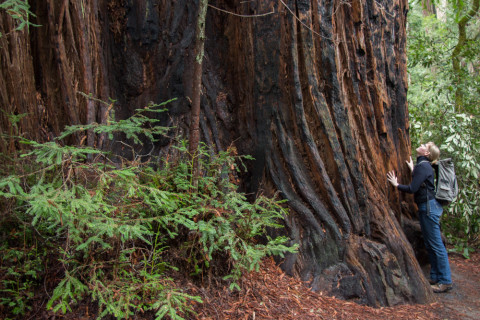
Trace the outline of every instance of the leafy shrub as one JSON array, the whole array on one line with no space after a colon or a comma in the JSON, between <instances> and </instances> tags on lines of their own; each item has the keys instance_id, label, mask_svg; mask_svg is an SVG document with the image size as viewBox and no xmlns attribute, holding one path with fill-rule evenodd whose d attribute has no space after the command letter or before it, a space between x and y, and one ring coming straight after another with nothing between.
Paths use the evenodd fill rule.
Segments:
<instances>
[{"instance_id":1,"label":"leafy shrub","mask_svg":"<svg viewBox=\"0 0 480 320\"><path fill-rule=\"evenodd\" d=\"M267 255L281 255L285 252L293 252L296 248L285 246L288 239L281 237L260 242L258 237L266 235L266 228L277 228L286 213L281 201L260 196L252 203L248 202L245 195L237 192L232 179L242 159L232 150L211 154L203 144L195 156L199 157L201 174L197 184L193 185L191 156L187 153L186 142L180 142L166 159L149 158L142 161L124 159L93 148L61 145L61 141L69 135L89 130L113 139L120 131L137 146L144 141L154 142L158 136L167 132L168 128L156 126L157 121L146 115L160 111L161 104L140 109L128 120L111 121L106 125L94 124L68 127L57 141L43 143L21 140L31 148L21 156L21 165L30 164L31 171L24 174L10 174L0 180L0 196L5 200L14 202L12 213L23 224L42 234L56 250L55 255L64 273L49 300L46 308L65 313L71 311L71 306L87 297L98 302L100 319L108 314L120 319L151 310L159 320L167 315L175 320L192 311L191 302L201 303L200 298L188 294L177 288L168 274L179 263L193 274L202 273L214 266L227 266L219 272L229 283L231 289L237 288L242 271L258 270L260 259ZM168 257L176 249L183 257L176 260ZM27 309L17 309L19 314L25 313Z\"/></svg>"},{"instance_id":2,"label":"leafy shrub","mask_svg":"<svg viewBox=\"0 0 480 320\"><path fill-rule=\"evenodd\" d=\"M444 209L445 213L442 218L445 234L456 251L467 257L474 247L479 245L480 225L480 186L479 182L480 170L480 133L478 129L480 123L478 117L470 114L447 111L442 113L434 112L419 112L415 111L412 115L412 144L417 145L426 141L437 141L442 152L441 158L452 158L454 162L459 186L459 195L453 203Z\"/></svg>"},{"instance_id":3,"label":"leafy shrub","mask_svg":"<svg viewBox=\"0 0 480 320\"><path fill-rule=\"evenodd\" d=\"M450 2L446 3L447 7L443 11L443 19L433 15L425 16L420 2L412 1L410 9L407 33L408 37L409 85L408 97L411 126L410 132L413 146L429 141L436 141L442 151L442 158L453 158L455 165L460 193L456 201L446 208L442 220L445 234L454 246L454 250L462 253L467 257L472 248L479 245L480 223L480 187L478 178L480 167L480 134L479 128L480 104L480 74L477 67L480 50L480 38L476 37L478 33L478 19L469 19L465 26L465 35L469 41L460 42L459 23L471 6ZM460 59L459 69L454 68L453 59Z\"/></svg>"},{"instance_id":4,"label":"leafy shrub","mask_svg":"<svg viewBox=\"0 0 480 320\"><path fill-rule=\"evenodd\" d=\"M448 213L443 219L448 238L454 246L456 251L462 253L465 257L469 257L469 252L473 250L469 245L479 244L480 226L480 187L479 183L480 169L480 164L477 159L480 159L480 137L477 131L480 125L479 121L471 116L464 114L457 114L453 117L449 118L447 123L442 128L442 132L446 137L442 146L446 153L452 155L456 162L456 169L459 175L459 194L456 201L448 208Z\"/></svg>"}]
</instances>

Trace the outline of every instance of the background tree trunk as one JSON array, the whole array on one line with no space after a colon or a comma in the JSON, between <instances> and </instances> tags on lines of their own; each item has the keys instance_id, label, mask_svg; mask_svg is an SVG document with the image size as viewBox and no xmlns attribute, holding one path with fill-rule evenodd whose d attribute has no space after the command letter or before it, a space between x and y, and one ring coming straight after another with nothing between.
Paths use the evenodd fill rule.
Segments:
<instances>
[{"instance_id":1,"label":"background tree trunk","mask_svg":"<svg viewBox=\"0 0 480 320\"><path fill-rule=\"evenodd\" d=\"M228 0L217 0L209 3L233 14L211 8L207 13L205 56L203 67L200 124L202 140L218 151L233 144L241 154L252 154L256 160L249 163L249 172L242 177L242 187L248 192L280 193L288 202L292 212L287 218L284 232L300 245L299 253L287 257L281 264L287 273L299 276L314 288L348 299L377 306L430 301L431 293L402 227L411 225L413 207L411 198L404 198L386 183L386 171L399 170L401 181L408 182L409 173L404 161L410 154L406 97L406 17L408 5L406 0L365 1L272 0L236 2ZM39 130L56 136L66 124L106 121L107 107L82 98L76 92L91 93L101 100L118 99L115 108L117 118L127 118L135 108L177 97L161 120L164 125L176 125L176 134L186 136L190 115L188 97L192 95L195 32L198 1L122 0L44 0L35 2L32 9L38 17L34 22L43 26L23 33L14 33L3 39L0 77L1 109L31 112L24 121L23 130L35 136ZM1 12L1 33L11 30L8 18ZM168 141L161 141L153 150L160 155L168 146ZM87 138L88 143L99 144L102 140ZM20 81L29 83L16 92ZM23 50L18 55L11 54L11 50Z\"/></svg>"},{"instance_id":2,"label":"background tree trunk","mask_svg":"<svg viewBox=\"0 0 480 320\"><path fill-rule=\"evenodd\" d=\"M198 158L197 151L199 146L200 136L200 129L199 124L201 107L200 109L202 86L202 66L204 55L205 32L206 14L208 6L208 0L199 0L196 29L194 53L195 54L194 67L192 86L192 105L191 118L189 132L189 152L193 162L192 169L193 182L194 186L197 186L198 177L199 173L198 168Z\"/></svg>"},{"instance_id":3,"label":"background tree trunk","mask_svg":"<svg viewBox=\"0 0 480 320\"><path fill-rule=\"evenodd\" d=\"M425 16L429 16L433 14L435 14L436 16L437 10L434 2L430 0L422 0L423 14Z\"/></svg>"}]
</instances>

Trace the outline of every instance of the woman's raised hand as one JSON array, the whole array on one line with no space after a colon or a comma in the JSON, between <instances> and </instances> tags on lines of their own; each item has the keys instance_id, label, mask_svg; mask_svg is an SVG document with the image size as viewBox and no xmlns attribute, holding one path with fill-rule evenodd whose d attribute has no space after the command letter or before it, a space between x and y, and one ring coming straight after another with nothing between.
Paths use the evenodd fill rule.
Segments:
<instances>
[{"instance_id":1,"label":"woman's raised hand","mask_svg":"<svg viewBox=\"0 0 480 320\"><path fill-rule=\"evenodd\" d=\"M410 169L411 172L413 172L414 166L413 161L411 155L409 161L406 161L407 164Z\"/></svg>"},{"instance_id":2,"label":"woman's raised hand","mask_svg":"<svg viewBox=\"0 0 480 320\"><path fill-rule=\"evenodd\" d=\"M398 184L397 178L394 171L392 171L387 173L387 180L395 187L397 187L399 183Z\"/></svg>"}]
</instances>

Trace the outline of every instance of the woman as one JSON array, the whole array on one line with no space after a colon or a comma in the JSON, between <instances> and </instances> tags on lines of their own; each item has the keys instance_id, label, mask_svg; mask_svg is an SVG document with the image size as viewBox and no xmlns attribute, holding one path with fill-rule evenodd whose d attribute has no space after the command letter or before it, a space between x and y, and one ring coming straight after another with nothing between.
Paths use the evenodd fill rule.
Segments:
<instances>
[{"instance_id":1,"label":"woman","mask_svg":"<svg viewBox=\"0 0 480 320\"><path fill-rule=\"evenodd\" d=\"M412 179L410 185L402 185L398 183L397 178L394 171L388 172L387 179L394 187L403 192L414 194L414 199L418 207L419 218L426 248L431 266L430 277L430 282L432 285L432 290L437 293L449 291L453 287L447 251L442 241L440 226L440 218L443 211L442 207L435 198L434 173L432 165L438 161L440 153L439 148L432 142L425 143L416 149L417 155L417 163L414 168L411 156L407 164L412 172Z\"/></svg>"}]
</instances>

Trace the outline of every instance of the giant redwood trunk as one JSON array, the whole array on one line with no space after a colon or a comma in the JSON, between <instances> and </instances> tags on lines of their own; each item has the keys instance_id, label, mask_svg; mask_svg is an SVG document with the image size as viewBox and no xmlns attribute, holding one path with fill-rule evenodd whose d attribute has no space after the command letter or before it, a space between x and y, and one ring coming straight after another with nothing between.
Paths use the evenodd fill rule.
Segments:
<instances>
[{"instance_id":1,"label":"giant redwood trunk","mask_svg":"<svg viewBox=\"0 0 480 320\"><path fill-rule=\"evenodd\" d=\"M242 154L252 154L256 160L249 163L249 172L242 177L242 186L248 193L279 193L286 199L291 210L284 230L299 247L299 252L281 262L286 273L298 276L314 288L341 297L376 306L429 301L431 295L412 248L401 227L412 219L413 206L410 198L401 198L386 182L386 172L395 168L407 181L408 170L403 161L409 156L408 116L406 101L406 57L405 53L407 0L268 0L248 1L210 0L206 25L205 59L203 65L200 125L201 139L217 151L232 145ZM115 116L124 119L134 110L151 102L158 103L177 97L163 117L163 125L176 125L176 134L186 135L190 121L197 1L187 0L40 0L34 2L32 9L36 15L34 22L42 26L21 32L10 32L15 24L3 11L0 16L0 32L9 34L0 39L1 65L0 76L1 108L10 113L30 113L19 125L25 136L47 139L59 133L66 124L106 121L108 107L77 93L82 92L103 100L116 99ZM91 135L75 138L80 142L101 147L102 138ZM6 115L2 113L2 133L8 132ZM155 153L161 153L168 143L155 145ZM12 148L4 138L2 149Z\"/></svg>"}]
</instances>

